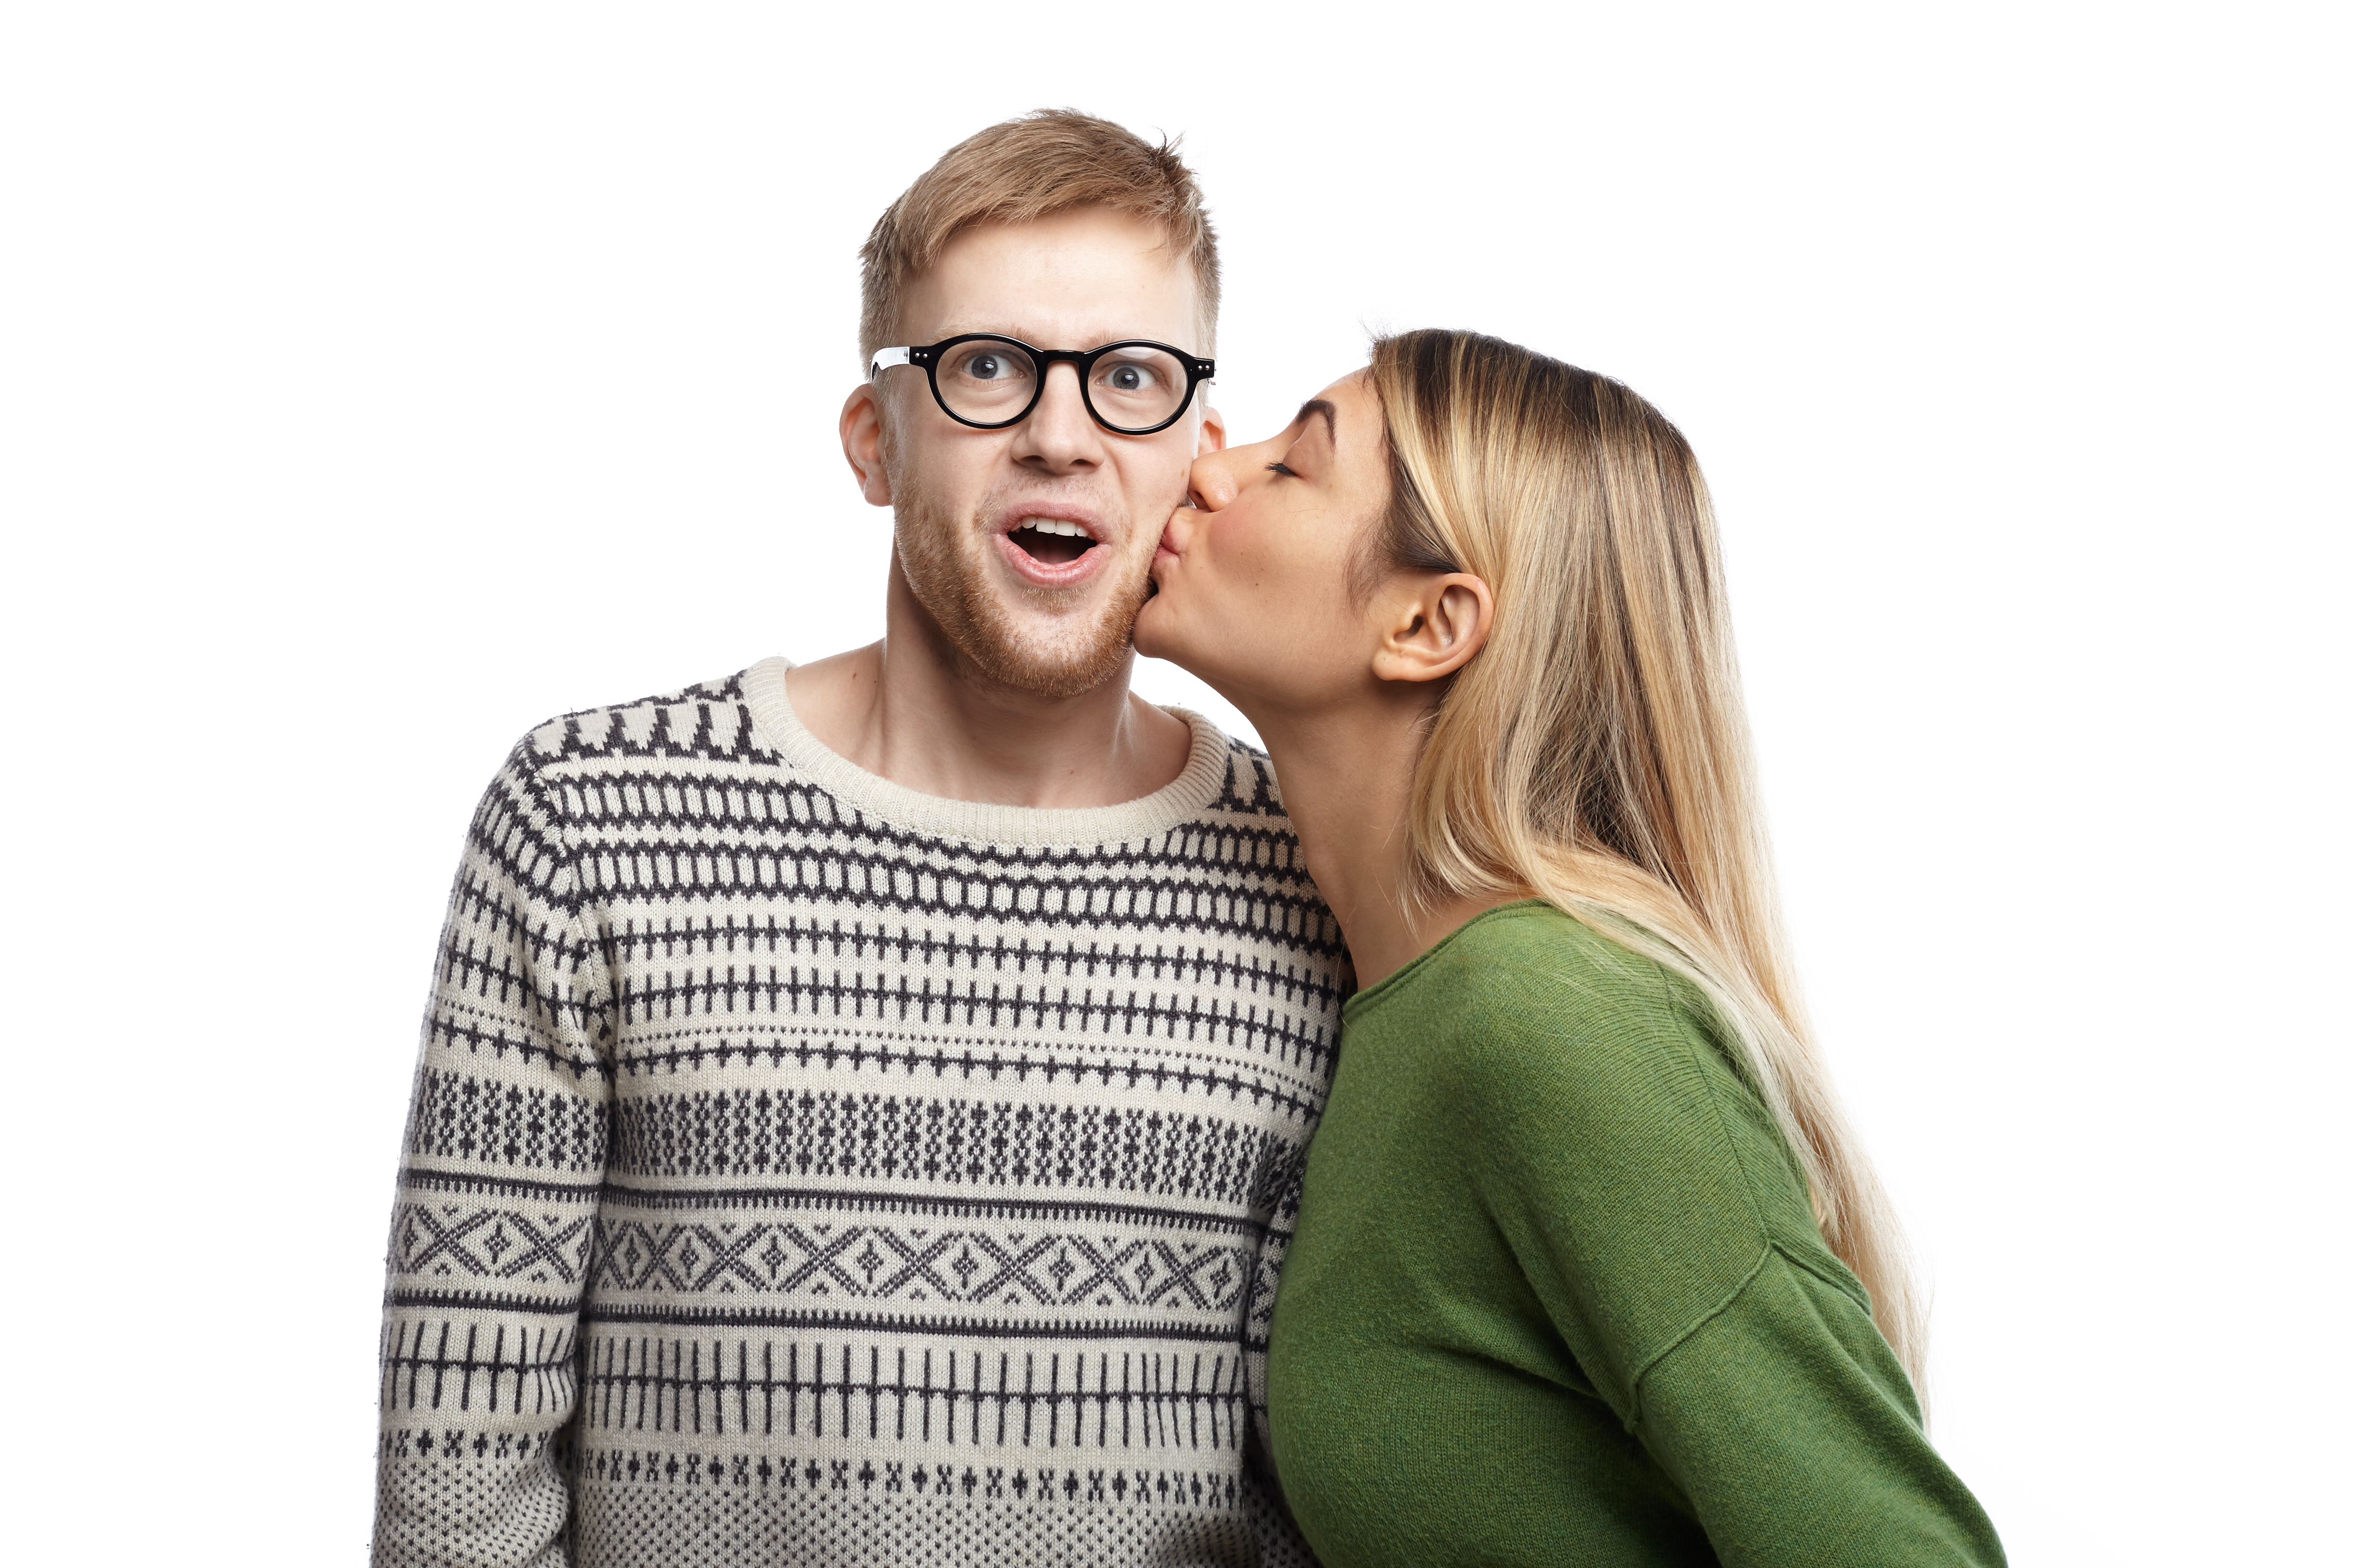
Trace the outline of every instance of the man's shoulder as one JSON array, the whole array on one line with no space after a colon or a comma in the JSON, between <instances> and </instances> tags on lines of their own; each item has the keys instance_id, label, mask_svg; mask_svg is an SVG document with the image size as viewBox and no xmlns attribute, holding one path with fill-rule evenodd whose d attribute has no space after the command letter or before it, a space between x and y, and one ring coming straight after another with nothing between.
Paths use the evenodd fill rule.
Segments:
<instances>
[{"instance_id":1,"label":"man's shoulder","mask_svg":"<svg viewBox=\"0 0 2353 1568\"><path fill-rule=\"evenodd\" d=\"M1204 810L1223 816L1272 819L1265 825L1289 832L1288 819L1268 753L1244 740L1225 733L1208 719L1193 714L1192 721L1223 746L1224 783Z\"/></svg>"},{"instance_id":2,"label":"man's shoulder","mask_svg":"<svg viewBox=\"0 0 2353 1568\"><path fill-rule=\"evenodd\" d=\"M561 773L572 766L613 762L774 762L774 753L762 744L746 701L747 670L629 700L587 708L553 717L533 727L517 744L511 761L514 766L543 776Z\"/></svg>"}]
</instances>

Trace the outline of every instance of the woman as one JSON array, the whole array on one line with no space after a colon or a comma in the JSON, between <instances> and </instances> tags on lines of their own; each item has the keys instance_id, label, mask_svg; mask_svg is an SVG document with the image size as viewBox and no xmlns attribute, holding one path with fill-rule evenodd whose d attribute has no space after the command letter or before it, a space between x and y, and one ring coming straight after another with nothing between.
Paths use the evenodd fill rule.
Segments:
<instances>
[{"instance_id":1,"label":"woman","mask_svg":"<svg viewBox=\"0 0 2353 1568\"><path fill-rule=\"evenodd\" d=\"M1777 920L1709 503L1693 455L1665 418L1618 384L1485 336L1425 331L1378 342L1369 369L1333 385L1274 440L1204 458L1162 544L1136 646L1199 673L1253 721L1270 751L1312 872L1345 929L1360 980L1273 1317L1269 1384L1275 1459L1302 1528L1329 1568L1387 1563L1987 1563L2002 1558L1987 1518L1926 1440L1916 1394L1923 1323L1890 1213L1811 1047Z\"/></svg>"}]
</instances>

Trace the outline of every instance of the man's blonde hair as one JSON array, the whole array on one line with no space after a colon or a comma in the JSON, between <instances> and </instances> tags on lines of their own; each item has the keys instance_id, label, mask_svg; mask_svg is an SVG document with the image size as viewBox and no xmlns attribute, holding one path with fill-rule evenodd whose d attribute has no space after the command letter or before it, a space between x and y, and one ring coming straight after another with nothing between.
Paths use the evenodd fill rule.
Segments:
<instances>
[{"instance_id":1,"label":"man's blonde hair","mask_svg":"<svg viewBox=\"0 0 2353 1568\"><path fill-rule=\"evenodd\" d=\"M949 150L884 212L861 248L861 364L880 348L901 342L901 313L908 284L934 264L954 236L975 224L1029 222L1075 207L1101 206L1156 223L1164 229L1167 250L1190 261L1200 307L1202 342L1173 345L1206 355L1212 353L1221 284L1217 243L1193 174L1178 156L1177 142L1165 140L1156 147L1115 123L1070 110L1042 110L985 129ZM1041 347L1086 348L1088 344L1048 344Z\"/></svg>"}]
</instances>

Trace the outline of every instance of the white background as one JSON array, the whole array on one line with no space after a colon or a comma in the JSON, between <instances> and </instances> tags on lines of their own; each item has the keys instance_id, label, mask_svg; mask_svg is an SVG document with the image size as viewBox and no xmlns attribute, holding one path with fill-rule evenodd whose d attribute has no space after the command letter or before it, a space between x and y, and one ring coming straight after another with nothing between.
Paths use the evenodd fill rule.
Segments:
<instances>
[{"instance_id":1,"label":"white background","mask_svg":"<svg viewBox=\"0 0 2353 1568\"><path fill-rule=\"evenodd\" d=\"M2253 5L1427 8L1119 5L9 7L0 26L0 514L6 523L8 1052L8 1534L17 1561L357 1562L370 1510L375 1307L405 1092L446 885L476 795L516 736L543 717L877 636L888 518L857 500L833 431L855 364L855 248L881 207L953 140L1024 109L1065 103L1185 137L1227 245L1219 405L1249 439L1361 358L1368 327L1475 326L1624 378L1683 426L1714 481L1789 913L1827 1048L1936 1283L1936 1436L2024 1564L2314 1561L2344 1549L2346 981L2347 65L2339 7ZM1176 671L1146 665L1145 691L1199 701Z\"/></svg>"}]
</instances>

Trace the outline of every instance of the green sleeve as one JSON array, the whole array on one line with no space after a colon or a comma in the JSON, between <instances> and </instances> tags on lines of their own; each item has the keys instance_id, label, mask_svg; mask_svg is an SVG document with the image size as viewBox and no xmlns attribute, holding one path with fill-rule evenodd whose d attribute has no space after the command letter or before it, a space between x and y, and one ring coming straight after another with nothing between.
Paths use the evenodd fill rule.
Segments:
<instances>
[{"instance_id":1,"label":"green sleeve","mask_svg":"<svg viewBox=\"0 0 2353 1568\"><path fill-rule=\"evenodd\" d=\"M1735 1298L1643 1373L1639 1385L1635 1436L1685 1493L1719 1558L1730 1568L1790 1563L1822 1568L1889 1568L1907 1564L2002 1564L2004 1554L1989 1519L1921 1432L1911 1384L1862 1306L1851 1295L1775 1249Z\"/></svg>"},{"instance_id":2,"label":"green sleeve","mask_svg":"<svg viewBox=\"0 0 2353 1568\"><path fill-rule=\"evenodd\" d=\"M1480 1004L1458 1033L1460 1139L1473 1150L1474 1184L1553 1333L1575 1361L1575 1372L1682 1491L1725 1564L2000 1564L2003 1555L1985 1515L1926 1440L1908 1379L1870 1319L1860 1289L1819 1238L1797 1167L1767 1113L1699 1013L1647 962L1605 952L1565 985L1558 966L1493 964L1481 977Z\"/></svg>"}]
</instances>

